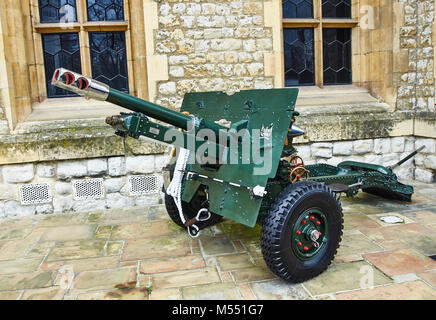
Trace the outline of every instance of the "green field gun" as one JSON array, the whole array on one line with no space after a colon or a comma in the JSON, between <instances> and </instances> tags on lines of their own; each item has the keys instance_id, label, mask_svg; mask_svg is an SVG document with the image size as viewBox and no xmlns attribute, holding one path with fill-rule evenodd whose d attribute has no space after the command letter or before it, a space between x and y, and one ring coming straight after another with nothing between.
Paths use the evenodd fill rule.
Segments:
<instances>
[{"instance_id":1,"label":"green field gun","mask_svg":"<svg viewBox=\"0 0 436 320\"><path fill-rule=\"evenodd\" d=\"M399 182L391 167L348 161L343 162L336 166L325 164L305 165L293 143L294 138L303 135L304 131L295 124L298 113L295 109L298 92L296 88L239 91L233 94L218 92L188 93L184 97L180 112L175 111L112 89L107 85L65 69L57 69L51 84L86 97L110 102L134 112L124 113L107 118L105 122L113 127L117 135L127 138L148 139L172 146L170 161L163 171L165 203L170 218L193 237L197 237L202 229L218 223L224 217L251 227L261 223L261 249L266 263L275 274L289 282L301 282L316 276L325 270L333 259L341 240L343 224L343 215L338 193L352 196L362 191L388 198L411 202L413 188ZM400 165L415 155L418 150L396 164Z\"/></svg>"}]
</instances>

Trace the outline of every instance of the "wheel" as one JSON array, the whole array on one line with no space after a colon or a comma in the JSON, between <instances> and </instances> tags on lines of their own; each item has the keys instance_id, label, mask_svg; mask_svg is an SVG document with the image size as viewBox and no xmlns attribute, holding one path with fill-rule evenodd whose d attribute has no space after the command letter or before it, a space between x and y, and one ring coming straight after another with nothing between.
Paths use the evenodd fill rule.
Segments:
<instances>
[{"instance_id":1,"label":"wheel","mask_svg":"<svg viewBox=\"0 0 436 320\"><path fill-rule=\"evenodd\" d=\"M193 198L190 203L182 202L182 208L185 215L188 219L195 217L200 209L207 207L207 201L206 197L196 194ZM165 193L164 201L168 214L172 221L182 228L186 228L182 222L180 217L179 212L173 197ZM209 220L202 222L197 222L196 225L201 229L205 228L205 227L214 225L222 220L222 216L212 213Z\"/></svg>"},{"instance_id":2,"label":"wheel","mask_svg":"<svg viewBox=\"0 0 436 320\"><path fill-rule=\"evenodd\" d=\"M303 181L290 185L280 192L272 204L263 223L261 235L261 247L263 256L268 266L272 272L286 281L298 283L314 277L320 274L326 269L333 259L339 246L341 240L343 224L343 218L341 205L337 197L326 185L311 181Z\"/></svg>"}]
</instances>

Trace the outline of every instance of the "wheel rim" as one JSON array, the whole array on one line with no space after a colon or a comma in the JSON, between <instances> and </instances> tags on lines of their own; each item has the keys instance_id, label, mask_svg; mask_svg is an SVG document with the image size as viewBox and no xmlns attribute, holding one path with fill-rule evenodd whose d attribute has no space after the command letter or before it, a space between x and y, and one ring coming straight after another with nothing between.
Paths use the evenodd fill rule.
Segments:
<instances>
[{"instance_id":1,"label":"wheel rim","mask_svg":"<svg viewBox=\"0 0 436 320\"><path fill-rule=\"evenodd\" d=\"M327 218L321 209L317 208L310 208L301 213L293 227L292 234L292 248L297 257L303 260L309 260L316 257L327 243L328 235L328 231Z\"/></svg>"}]
</instances>

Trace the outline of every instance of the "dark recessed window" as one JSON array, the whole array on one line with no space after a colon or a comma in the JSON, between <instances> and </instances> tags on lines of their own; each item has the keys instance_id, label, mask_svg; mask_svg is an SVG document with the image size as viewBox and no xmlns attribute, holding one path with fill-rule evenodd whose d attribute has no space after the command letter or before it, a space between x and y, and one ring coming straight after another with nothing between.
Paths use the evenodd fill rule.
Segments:
<instances>
[{"instance_id":1,"label":"dark recessed window","mask_svg":"<svg viewBox=\"0 0 436 320\"><path fill-rule=\"evenodd\" d=\"M325 28L323 31L323 53L324 75L324 84L349 84L352 82L351 65L351 29L347 28Z\"/></svg>"},{"instance_id":2,"label":"dark recessed window","mask_svg":"<svg viewBox=\"0 0 436 320\"><path fill-rule=\"evenodd\" d=\"M283 28L284 44L284 55L285 77L285 86L308 85L313 85L315 81L314 70L314 48L313 35L314 37L313 29L309 28Z\"/></svg>"},{"instance_id":3,"label":"dark recessed window","mask_svg":"<svg viewBox=\"0 0 436 320\"><path fill-rule=\"evenodd\" d=\"M76 95L68 91L52 86L51 82L55 69L62 67L78 73L82 73L81 64L81 60L79 42L79 37L77 33L64 33L60 34L42 34L44 57L45 71L47 87L47 95L49 98L62 97L76 96Z\"/></svg>"},{"instance_id":4,"label":"dark recessed window","mask_svg":"<svg viewBox=\"0 0 436 320\"><path fill-rule=\"evenodd\" d=\"M94 79L107 84L113 88L125 92L129 92L128 80L126 46L125 33L123 32L89 32L90 40L91 61L92 69L92 74Z\"/></svg>"},{"instance_id":5,"label":"dark recessed window","mask_svg":"<svg viewBox=\"0 0 436 320\"><path fill-rule=\"evenodd\" d=\"M313 0L284 0L282 1L283 9L283 18L313 18Z\"/></svg>"},{"instance_id":6,"label":"dark recessed window","mask_svg":"<svg viewBox=\"0 0 436 320\"><path fill-rule=\"evenodd\" d=\"M323 18L351 18L351 0L323 0L322 3L322 12Z\"/></svg>"},{"instance_id":7,"label":"dark recessed window","mask_svg":"<svg viewBox=\"0 0 436 320\"><path fill-rule=\"evenodd\" d=\"M87 0L87 4L88 20L91 21L124 21L124 15L123 0Z\"/></svg>"},{"instance_id":8,"label":"dark recessed window","mask_svg":"<svg viewBox=\"0 0 436 320\"><path fill-rule=\"evenodd\" d=\"M71 22L77 22L76 0L39 0L40 22L45 23L55 23L62 22L66 23Z\"/></svg>"}]
</instances>

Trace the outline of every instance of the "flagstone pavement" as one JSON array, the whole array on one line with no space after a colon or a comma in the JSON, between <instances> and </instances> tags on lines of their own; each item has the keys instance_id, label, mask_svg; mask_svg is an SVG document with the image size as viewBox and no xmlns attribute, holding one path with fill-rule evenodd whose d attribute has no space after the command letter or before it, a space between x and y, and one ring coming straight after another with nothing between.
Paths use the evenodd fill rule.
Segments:
<instances>
[{"instance_id":1,"label":"flagstone pavement","mask_svg":"<svg viewBox=\"0 0 436 320\"><path fill-rule=\"evenodd\" d=\"M202 232L199 238L192 239L169 219L163 205L105 211L37 216L0 220L0 299L230 299L378 299L436 299L436 185L411 182L415 187L416 192L412 203L390 201L363 193L353 199L342 197L345 224L341 245L331 266L320 276L300 284L288 284L270 273L263 260L259 243L260 225L252 229L228 220ZM381 221L380 217L393 215L402 219L404 223L392 224Z\"/></svg>"}]
</instances>

